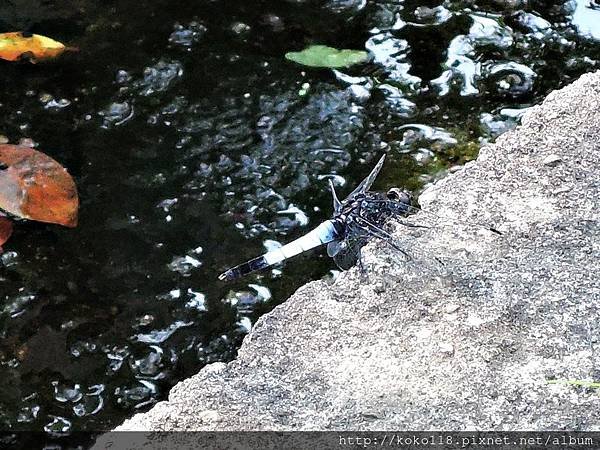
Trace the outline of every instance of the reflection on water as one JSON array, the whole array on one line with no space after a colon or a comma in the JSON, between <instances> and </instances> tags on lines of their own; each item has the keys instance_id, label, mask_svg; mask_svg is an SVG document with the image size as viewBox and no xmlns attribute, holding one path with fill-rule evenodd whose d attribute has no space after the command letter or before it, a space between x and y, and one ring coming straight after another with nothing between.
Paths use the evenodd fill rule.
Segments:
<instances>
[{"instance_id":1,"label":"reflection on water","mask_svg":"<svg viewBox=\"0 0 600 450\"><path fill-rule=\"evenodd\" d=\"M573 0L568 3L568 8L574 10L572 13L572 22L576 27L579 33L594 39L600 41L600 3L595 0Z\"/></svg>"},{"instance_id":2,"label":"reflection on water","mask_svg":"<svg viewBox=\"0 0 600 450\"><path fill-rule=\"evenodd\" d=\"M510 2L434 1L201 1L175 9L169 0L154 1L142 8L132 0L109 5L99 0L61 2L31 1L30 9L0 5L0 32L24 27L81 48L50 64L2 64L1 134L13 142L29 137L76 176L82 202L79 228L72 230L36 223L19 223L0 260L0 418L5 428L45 430L52 435L107 427L165 397L171 385L211 362L230 360L254 321L305 282L323 276L333 267L322 252L312 254L310 266L299 260L230 285L217 283L217 275L224 269L301 235L329 215L330 201L326 182L330 177L341 191L349 191L384 150L390 157L377 186L399 185L417 191L450 168L475 157L479 146L516 125L525 110L549 92L598 67L600 47L594 26L598 12L588 0L545 7L543 2ZM370 51L370 62L347 70L310 70L284 60L284 53L315 43Z\"/></svg>"}]
</instances>

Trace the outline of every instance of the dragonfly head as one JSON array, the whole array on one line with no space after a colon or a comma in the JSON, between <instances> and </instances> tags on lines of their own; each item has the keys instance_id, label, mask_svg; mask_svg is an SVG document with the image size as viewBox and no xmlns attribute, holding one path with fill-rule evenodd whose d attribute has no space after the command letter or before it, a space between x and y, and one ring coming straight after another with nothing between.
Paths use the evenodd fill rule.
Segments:
<instances>
[{"instance_id":1,"label":"dragonfly head","mask_svg":"<svg viewBox=\"0 0 600 450\"><path fill-rule=\"evenodd\" d=\"M410 205L412 200L412 195L408 192L395 187L390 189L389 189L386 195L388 199L404 204Z\"/></svg>"}]
</instances>

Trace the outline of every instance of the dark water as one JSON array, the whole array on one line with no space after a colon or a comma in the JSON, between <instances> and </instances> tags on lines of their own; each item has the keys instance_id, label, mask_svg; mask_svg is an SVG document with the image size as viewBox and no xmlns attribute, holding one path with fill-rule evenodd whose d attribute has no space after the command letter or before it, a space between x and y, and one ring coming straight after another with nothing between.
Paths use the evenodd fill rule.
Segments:
<instances>
[{"instance_id":1,"label":"dark water","mask_svg":"<svg viewBox=\"0 0 600 450\"><path fill-rule=\"evenodd\" d=\"M401 186L417 191L452 167L474 158L480 145L516 124L523 111L551 91L598 67L600 56L600 12L587 0L549 6L541 1L322 1L182 1L4 1L0 7L0 32L27 29L81 48L53 62L35 65L0 62L0 133L14 143L27 137L69 169L76 179L81 199L80 226L74 230L36 223L19 223L0 260L0 422L5 430L45 430L50 433L106 429L166 396L170 387L210 362L232 360L245 333L258 316L286 299L300 284L326 275L333 267L322 251L291 262L284 267L231 284L217 283L217 275L224 269L262 252L271 241L286 242L302 234L329 215L330 200L325 181L330 176L345 193L369 171L375 157L386 151L390 157L377 187ZM284 53L314 43L371 51L372 61L342 72L301 68L283 59Z\"/></svg>"}]
</instances>

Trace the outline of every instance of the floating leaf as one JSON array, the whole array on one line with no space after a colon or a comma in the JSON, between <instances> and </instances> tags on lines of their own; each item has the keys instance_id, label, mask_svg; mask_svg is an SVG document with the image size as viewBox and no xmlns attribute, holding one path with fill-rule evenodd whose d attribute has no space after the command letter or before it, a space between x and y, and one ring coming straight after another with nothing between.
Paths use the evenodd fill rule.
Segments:
<instances>
[{"instance_id":1,"label":"floating leaf","mask_svg":"<svg viewBox=\"0 0 600 450\"><path fill-rule=\"evenodd\" d=\"M0 146L0 208L16 216L37 221L60 224L69 227L75 227L77 223L77 215L79 203L76 187L72 178L60 164L45 154L28 147L4 144Z\"/></svg>"},{"instance_id":2,"label":"floating leaf","mask_svg":"<svg viewBox=\"0 0 600 450\"><path fill-rule=\"evenodd\" d=\"M10 237L12 233L13 228L12 221L6 217L0 215L0 253L4 252L3 251L2 246Z\"/></svg>"},{"instance_id":3,"label":"floating leaf","mask_svg":"<svg viewBox=\"0 0 600 450\"><path fill-rule=\"evenodd\" d=\"M290 60L303 65L313 67L336 68L341 68L364 62L368 59L368 55L366 51L345 49L341 50L323 45L313 45L300 52L289 52L285 54L286 59Z\"/></svg>"},{"instance_id":4,"label":"floating leaf","mask_svg":"<svg viewBox=\"0 0 600 450\"><path fill-rule=\"evenodd\" d=\"M25 35L20 32L11 32L0 34L0 58L10 61L15 61L28 58L33 62L46 59L51 59L58 56L68 49L64 44L44 36L35 34Z\"/></svg>"}]
</instances>

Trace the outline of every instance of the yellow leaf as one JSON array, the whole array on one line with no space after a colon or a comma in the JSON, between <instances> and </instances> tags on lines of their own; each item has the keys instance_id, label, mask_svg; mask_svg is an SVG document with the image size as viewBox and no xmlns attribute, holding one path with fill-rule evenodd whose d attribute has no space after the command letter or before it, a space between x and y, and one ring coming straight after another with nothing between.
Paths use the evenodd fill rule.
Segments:
<instances>
[{"instance_id":1,"label":"yellow leaf","mask_svg":"<svg viewBox=\"0 0 600 450\"><path fill-rule=\"evenodd\" d=\"M10 61L16 61L25 58L29 58L33 62L57 57L67 49L64 44L50 38L40 35L34 34L25 36L20 32L0 33L0 58Z\"/></svg>"}]
</instances>

